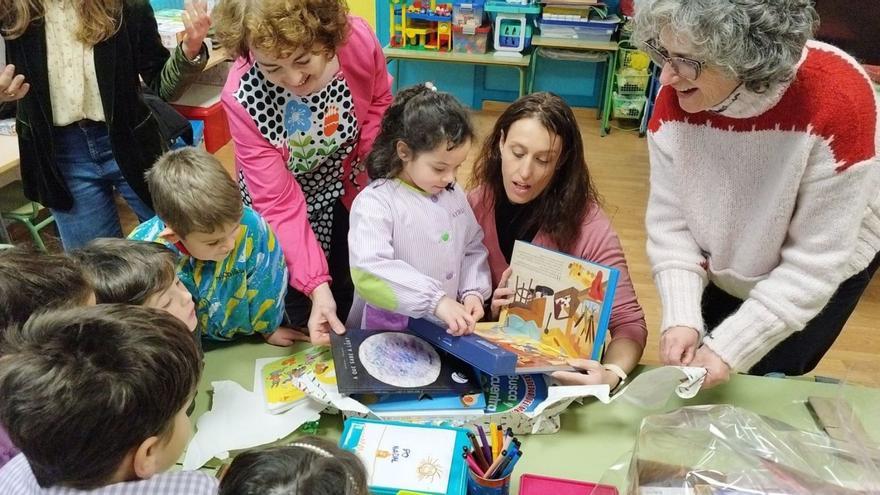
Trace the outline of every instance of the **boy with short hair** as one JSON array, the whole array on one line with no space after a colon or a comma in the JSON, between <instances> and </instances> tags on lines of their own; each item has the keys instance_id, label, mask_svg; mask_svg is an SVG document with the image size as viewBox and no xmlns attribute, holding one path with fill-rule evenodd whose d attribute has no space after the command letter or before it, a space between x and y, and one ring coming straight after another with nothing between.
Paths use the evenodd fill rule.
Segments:
<instances>
[{"instance_id":1,"label":"boy with short hair","mask_svg":"<svg viewBox=\"0 0 880 495\"><path fill-rule=\"evenodd\" d=\"M160 243L114 238L101 238L92 241L84 247L71 252L70 256L81 266L92 282L97 304L120 303L151 307L165 310L183 322L191 332L197 329L197 321L193 297L178 277L176 271L176 256L170 249Z\"/></svg>"},{"instance_id":2,"label":"boy with short hair","mask_svg":"<svg viewBox=\"0 0 880 495\"><path fill-rule=\"evenodd\" d=\"M185 412L196 390L202 366L195 344L180 321L164 311L151 308L116 304L59 310L34 316L20 329L6 332L0 347L0 418L22 452L0 470L0 493L7 495L71 493L75 490L93 490L89 494L123 494L208 495L216 493L216 479L202 472L178 472L162 474L177 461L189 439L192 427Z\"/></svg>"},{"instance_id":3,"label":"boy with short hair","mask_svg":"<svg viewBox=\"0 0 880 495\"><path fill-rule=\"evenodd\" d=\"M95 304L95 296L90 282L80 267L72 259L60 254L49 254L37 252L19 247L0 249L0 333L6 326L22 324L35 312L54 308Z\"/></svg>"},{"instance_id":4,"label":"boy with short hair","mask_svg":"<svg viewBox=\"0 0 880 495\"><path fill-rule=\"evenodd\" d=\"M80 267L66 256L36 252L17 247L0 250L0 338L7 327L15 327L21 325L35 312L64 307L91 305L95 304L95 296L90 283ZM19 452L0 423L0 468Z\"/></svg>"},{"instance_id":5,"label":"boy with short hair","mask_svg":"<svg viewBox=\"0 0 880 495\"><path fill-rule=\"evenodd\" d=\"M179 255L178 275L183 283L196 299L196 311L202 335L213 340L227 341L238 335L261 334L270 343L284 346L293 344L297 340L307 340L307 335L281 326L287 282L287 271L281 249L267 223L252 209L242 205L238 187L216 158L201 149L189 147L169 152L162 156L147 174L147 181L157 216L137 227L129 237L133 239L162 242Z\"/></svg>"}]
</instances>

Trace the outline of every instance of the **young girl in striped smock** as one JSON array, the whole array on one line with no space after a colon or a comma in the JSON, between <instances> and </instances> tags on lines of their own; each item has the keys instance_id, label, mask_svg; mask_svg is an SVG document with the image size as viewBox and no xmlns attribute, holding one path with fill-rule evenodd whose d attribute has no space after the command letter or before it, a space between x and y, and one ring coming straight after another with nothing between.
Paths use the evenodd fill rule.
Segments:
<instances>
[{"instance_id":1,"label":"young girl in striped smock","mask_svg":"<svg viewBox=\"0 0 880 495\"><path fill-rule=\"evenodd\" d=\"M470 334L484 313L482 304L491 294L491 282L486 250L482 243L483 234L461 188L455 182L456 171L468 155L473 137L473 130L467 111L454 97L423 83L399 93L385 114L381 129L366 163L372 181L356 198L352 206L349 236L351 274L356 290L347 328L388 329L405 329L408 317L433 317L442 321L453 335Z\"/></svg>"}]
</instances>

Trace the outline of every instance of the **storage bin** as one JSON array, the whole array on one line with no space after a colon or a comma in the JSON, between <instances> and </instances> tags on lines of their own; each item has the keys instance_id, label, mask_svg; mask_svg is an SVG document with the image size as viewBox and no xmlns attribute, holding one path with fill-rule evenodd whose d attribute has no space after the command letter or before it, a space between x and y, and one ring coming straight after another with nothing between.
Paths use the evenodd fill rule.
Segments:
<instances>
[{"instance_id":1,"label":"storage bin","mask_svg":"<svg viewBox=\"0 0 880 495\"><path fill-rule=\"evenodd\" d=\"M616 92L612 93L613 110L612 114L614 118L623 119L639 119L646 103L646 96L628 96L620 95Z\"/></svg>"},{"instance_id":2,"label":"storage bin","mask_svg":"<svg viewBox=\"0 0 880 495\"><path fill-rule=\"evenodd\" d=\"M472 2L463 2L456 0L453 4L453 25L461 26L471 24L469 25L480 26L483 24L485 0L481 0Z\"/></svg>"},{"instance_id":3,"label":"storage bin","mask_svg":"<svg viewBox=\"0 0 880 495\"><path fill-rule=\"evenodd\" d=\"M586 41L606 42L611 40L617 25L604 25L600 26L590 25L575 22L542 20L539 24L542 37L561 39L574 39Z\"/></svg>"},{"instance_id":4,"label":"storage bin","mask_svg":"<svg viewBox=\"0 0 880 495\"><path fill-rule=\"evenodd\" d=\"M469 24L463 26L453 25L453 52L462 53L479 54L483 54L487 53L489 46L488 40L491 29L491 25L477 26Z\"/></svg>"},{"instance_id":5,"label":"storage bin","mask_svg":"<svg viewBox=\"0 0 880 495\"><path fill-rule=\"evenodd\" d=\"M645 94L650 78L650 74L646 71L641 71L626 67L619 69L615 77L617 94L624 96L641 96Z\"/></svg>"}]
</instances>

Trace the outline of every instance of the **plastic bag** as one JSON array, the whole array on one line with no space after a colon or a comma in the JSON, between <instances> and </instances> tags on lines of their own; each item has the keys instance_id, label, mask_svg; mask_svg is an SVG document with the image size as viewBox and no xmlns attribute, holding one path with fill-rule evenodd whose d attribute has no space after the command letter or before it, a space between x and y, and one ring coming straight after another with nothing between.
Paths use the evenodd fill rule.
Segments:
<instances>
[{"instance_id":1,"label":"plastic bag","mask_svg":"<svg viewBox=\"0 0 880 495\"><path fill-rule=\"evenodd\" d=\"M642 422L623 493L645 495L695 494L699 495L770 494L802 495L813 494L851 495L880 493L879 451L857 439L833 440L824 434L798 430L785 423L731 405L707 405L681 408L670 413L646 417Z\"/></svg>"}]
</instances>

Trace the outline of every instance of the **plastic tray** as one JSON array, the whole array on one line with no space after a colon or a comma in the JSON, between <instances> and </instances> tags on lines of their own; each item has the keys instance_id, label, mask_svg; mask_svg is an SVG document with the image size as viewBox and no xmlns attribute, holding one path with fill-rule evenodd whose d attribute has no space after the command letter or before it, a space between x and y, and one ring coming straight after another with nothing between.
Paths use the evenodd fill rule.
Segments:
<instances>
[{"instance_id":1,"label":"plastic tray","mask_svg":"<svg viewBox=\"0 0 880 495\"><path fill-rule=\"evenodd\" d=\"M520 486L519 495L618 495L618 489L612 486L580 481L549 477L531 474L523 474L520 479Z\"/></svg>"}]
</instances>

